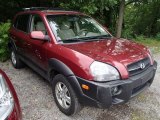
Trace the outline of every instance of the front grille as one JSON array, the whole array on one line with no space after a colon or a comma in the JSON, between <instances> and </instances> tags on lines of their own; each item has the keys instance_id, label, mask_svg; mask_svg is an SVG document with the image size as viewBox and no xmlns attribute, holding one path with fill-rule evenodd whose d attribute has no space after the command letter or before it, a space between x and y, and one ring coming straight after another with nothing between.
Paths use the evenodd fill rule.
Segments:
<instances>
[{"instance_id":1,"label":"front grille","mask_svg":"<svg viewBox=\"0 0 160 120\"><path fill-rule=\"evenodd\" d=\"M150 60L148 56L147 58L145 58L141 60L134 63L128 65L127 67L129 74L129 76L134 76L132 75L141 74L139 73L143 72L149 68L151 64L150 65ZM140 65L144 64L143 65L143 66Z\"/></svg>"}]
</instances>

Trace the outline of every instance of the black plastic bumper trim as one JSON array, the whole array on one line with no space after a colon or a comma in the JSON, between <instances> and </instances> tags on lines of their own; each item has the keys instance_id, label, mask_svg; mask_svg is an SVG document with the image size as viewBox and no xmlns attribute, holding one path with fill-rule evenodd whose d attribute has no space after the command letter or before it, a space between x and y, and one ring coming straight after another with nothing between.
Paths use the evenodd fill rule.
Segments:
<instances>
[{"instance_id":1,"label":"black plastic bumper trim","mask_svg":"<svg viewBox=\"0 0 160 120\"><path fill-rule=\"evenodd\" d=\"M145 71L143 73L133 76L128 79L124 80L119 80L107 82L102 83L91 81L90 81L77 77L75 78L77 79L79 84L80 84L78 90L79 88L81 92L80 96L87 99L88 100L93 102L100 107L105 108L107 108L114 104L118 104L126 102L133 97L137 95L143 91L151 85L154 78L157 67L157 63L155 61L154 64ZM113 96L111 92L111 88L117 86L121 88L121 91L119 95ZM88 85L90 89L89 90L85 90L81 88L81 85L84 84ZM84 100L80 102L86 102L85 99L81 99Z\"/></svg>"}]
</instances>

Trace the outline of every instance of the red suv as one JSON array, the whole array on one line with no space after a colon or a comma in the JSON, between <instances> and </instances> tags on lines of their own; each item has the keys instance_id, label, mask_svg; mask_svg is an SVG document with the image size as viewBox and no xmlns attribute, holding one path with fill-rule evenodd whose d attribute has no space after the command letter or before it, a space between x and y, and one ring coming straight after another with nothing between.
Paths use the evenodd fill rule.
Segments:
<instances>
[{"instance_id":1,"label":"red suv","mask_svg":"<svg viewBox=\"0 0 160 120\"><path fill-rule=\"evenodd\" d=\"M82 13L73 11L57 10L45 8L29 8L22 12L18 13L15 17L10 30L10 41L8 45L11 51L11 59L12 63L15 68L22 68L26 64L46 79L51 82L54 98L57 105L62 112L67 115L71 115L80 110L80 104L93 104L103 108L107 108L112 105L126 102L131 98L143 91L146 88L151 85L155 75L157 64L154 60L149 50L144 46L125 39L119 39L112 36L105 28L92 18Z\"/></svg>"},{"instance_id":2,"label":"red suv","mask_svg":"<svg viewBox=\"0 0 160 120\"><path fill-rule=\"evenodd\" d=\"M12 84L9 79L4 72L0 69L0 120L21 120L22 118L21 110L20 108L19 101L14 88Z\"/></svg>"}]
</instances>

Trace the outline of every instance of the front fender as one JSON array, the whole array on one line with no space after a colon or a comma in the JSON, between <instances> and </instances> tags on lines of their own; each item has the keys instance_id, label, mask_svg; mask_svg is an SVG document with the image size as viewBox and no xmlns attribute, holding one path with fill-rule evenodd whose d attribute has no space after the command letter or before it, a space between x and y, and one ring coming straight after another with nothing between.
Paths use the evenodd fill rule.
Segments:
<instances>
[{"instance_id":1,"label":"front fender","mask_svg":"<svg viewBox=\"0 0 160 120\"><path fill-rule=\"evenodd\" d=\"M62 74L67 77L67 76L71 76L74 75L74 74L69 67L59 60L54 58L51 58L49 61L49 73L53 70L57 71L58 73Z\"/></svg>"},{"instance_id":2,"label":"front fender","mask_svg":"<svg viewBox=\"0 0 160 120\"><path fill-rule=\"evenodd\" d=\"M76 78L76 77L72 71L69 67L59 60L54 58L53 58L49 60L49 66L50 70L49 68L50 78L51 78L52 74L51 76L51 71L54 70L61 74L63 74L67 79L70 84L74 90L78 97L84 93L82 91L80 85L77 79ZM51 80L53 79L49 79Z\"/></svg>"}]
</instances>

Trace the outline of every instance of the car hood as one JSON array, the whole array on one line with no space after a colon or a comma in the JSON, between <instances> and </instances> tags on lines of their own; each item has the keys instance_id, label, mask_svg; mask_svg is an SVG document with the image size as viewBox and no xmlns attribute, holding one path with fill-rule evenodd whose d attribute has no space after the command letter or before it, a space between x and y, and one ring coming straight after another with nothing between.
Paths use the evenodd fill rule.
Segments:
<instances>
[{"instance_id":1,"label":"car hood","mask_svg":"<svg viewBox=\"0 0 160 120\"><path fill-rule=\"evenodd\" d=\"M113 64L116 62L121 63L126 66L129 64L130 64L146 57L147 55L147 48L142 45L139 44L129 40L123 39L119 39L113 38L111 39L105 39L97 41L87 42L74 43L70 44L65 44L64 46L71 49L75 51L77 51L88 56L97 61L105 62L106 63Z\"/></svg>"}]
</instances>

